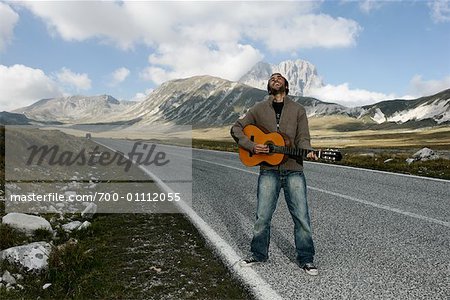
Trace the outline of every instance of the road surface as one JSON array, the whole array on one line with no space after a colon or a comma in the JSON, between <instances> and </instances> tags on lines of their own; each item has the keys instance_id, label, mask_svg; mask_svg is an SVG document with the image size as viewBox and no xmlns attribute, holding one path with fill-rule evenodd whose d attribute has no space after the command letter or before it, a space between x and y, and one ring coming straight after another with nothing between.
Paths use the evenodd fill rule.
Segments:
<instances>
[{"instance_id":1,"label":"road surface","mask_svg":"<svg viewBox=\"0 0 450 300\"><path fill-rule=\"evenodd\" d=\"M316 163L305 162L305 167L308 189L309 205L316 252L315 261L321 273L316 277L307 276L295 263L295 252L293 236L293 224L285 203L282 193L272 223L269 259L267 263L252 267L264 282L282 298L291 299L450 299L450 181L433 179ZM258 169L245 167L240 162L236 153L231 153L193 149L157 145L173 159L192 158L192 209L240 256L248 256L256 205L256 188ZM173 190L188 193L185 182L181 185L170 178L179 176L181 168L189 168L189 163L183 163L174 168L152 168L151 172L162 179ZM130 141L100 140L100 142L118 150L130 149Z\"/></svg>"}]
</instances>

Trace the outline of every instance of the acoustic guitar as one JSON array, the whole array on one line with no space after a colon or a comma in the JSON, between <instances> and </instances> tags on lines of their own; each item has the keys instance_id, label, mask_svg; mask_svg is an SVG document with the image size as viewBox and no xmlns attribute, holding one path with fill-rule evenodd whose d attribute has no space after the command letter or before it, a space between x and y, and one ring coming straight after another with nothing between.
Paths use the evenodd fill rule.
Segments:
<instances>
[{"instance_id":1,"label":"acoustic guitar","mask_svg":"<svg viewBox=\"0 0 450 300\"><path fill-rule=\"evenodd\" d=\"M304 149L291 147L291 142L288 136L279 132L270 132L261 126L251 125L246 125L243 130L244 134L252 141L258 144L265 144L269 146L269 153L261 153L255 154L239 146L239 157L242 163L247 166L254 166L265 163L275 166L285 162L290 156L295 157L301 157L305 158L309 152L314 152L319 159L334 161L340 161L342 157L341 153L337 150L328 149L324 150L318 150Z\"/></svg>"}]
</instances>

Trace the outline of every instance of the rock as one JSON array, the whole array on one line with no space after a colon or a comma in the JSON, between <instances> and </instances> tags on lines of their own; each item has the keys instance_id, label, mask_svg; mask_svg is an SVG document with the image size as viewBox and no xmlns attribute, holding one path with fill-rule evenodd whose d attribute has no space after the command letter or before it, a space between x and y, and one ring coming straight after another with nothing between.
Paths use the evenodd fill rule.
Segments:
<instances>
[{"instance_id":1,"label":"rock","mask_svg":"<svg viewBox=\"0 0 450 300\"><path fill-rule=\"evenodd\" d=\"M12 264L18 264L23 268L28 271L34 271L38 272L47 268L48 266L48 258L52 248L50 244L46 242L36 242L25 245L19 246L6 249L0 252L0 261L6 260Z\"/></svg>"},{"instance_id":2,"label":"rock","mask_svg":"<svg viewBox=\"0 0 450 300\"><path fill-rule=\"evenodd\" d=\"M425 147L418 151L413 155L413 159L417 161L423 161L439 159L439 155L437 153L430 149Z\"/></svg>"},{"instance_id":3,"label":"rock","mask_svg":"<svg viewBox=\"0 0 450 300\"><path fill-rule=\"evenodd\" d=\"M9 213L2 218L2 223L10 226L19 230L24 231L28 235L32 235L35 230L40 229L44 229L53 232L52 228L49 222L45 219L41 217L37 216L20 213Z\"/></svg>"},{"instance_id":4,"label":"rock","mask_svg":"<svg viewBox=\"0 0 450 300\"><path fill-rule=\"evenodd\" d=\"M87 221L84 221L78 228L78 230L82 230L87 229L90 225L91 227L91 222Z\"/></svg>"},{"instance_id":5,"label":"rock","mask_svg":"<svg viewBox=\"0 0 450 300\"><path fill-rule=\"evenodd\" d=\"M49 283L47 283L43 285L42 289L45 290L51 286L53 284Z\"/></svg>"},{"instance_id":6,"label":"rock","mask_svg":"<svg viewBox=\"0 0 450 300\"><path fill-rule=\"evenodd\" d=\"M413 158L409 158L407 159L406 160L407 164L410 164L414 162L415 160Z\"/></svg>"},{"instance_id":7,"label":"rock","mask_svg":"<svg viewBox=\"0 0 450 300\"><path fill-rule=\"evenodd\" d=\"M6 270L3 274L2 279L2 281L6 283L6 284L10 284L12 285L16 284L16 279L11 275L9 271Z\"/></svg>"},{"instance_id":8,"label":"rock","mask_svg":"<svg viewBox=\"0 0 450 300\"><path fill-rule=\"evenodd\" d=\"M16 274L12 275L17 279L15 280L23 280L23 276L20 274Z\"/></svg>"},{"instance_id":9,"label":"rock","mask_svg":"<svg viewBox=\"0 0 450 300\"><path fill-rule=\"evenodd\" d=\"M97 211L97 205L94 203L89 203L86 208L85 208L81 214L82 217L84 218L91 219Z\"/></svg>"},{"instance_id":10,"label":"rock","mask_svg":"<svg viewBox=\"0 0 450 300\"><path fill-rule=\"evenodd\" d=\"M80 227L83 224L79 221L72 221L72 222L62 225L62 227L66 232L70 232Z\"/></svg>"},{"instance_id":11,"label":"rock","mask_svg":"<svg viewBox=\"0 0 450 300\"><path fill-rule=\"evenodd\" d=\"M24 288L21 284L17 284L16 287L21 290L24 290Z\"/></svg>"}]
</instances>

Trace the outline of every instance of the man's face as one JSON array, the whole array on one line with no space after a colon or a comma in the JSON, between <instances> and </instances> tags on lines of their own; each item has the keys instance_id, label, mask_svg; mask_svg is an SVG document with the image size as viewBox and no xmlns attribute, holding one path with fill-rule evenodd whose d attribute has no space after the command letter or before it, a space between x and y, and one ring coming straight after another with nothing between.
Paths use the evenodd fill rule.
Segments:
<instances>
[{"instance_id":1,"label":"man's face","mask_svg":"<svg viewBox=\"0 0 450 300\"><path fill-rule=\"evenodd\" d=\"M285 79L279 74L275 74L271 76L269 80L269 87L271 90L272 94L274 94L281 93L286 91L285 83Z\"/></svg>"}]
</instances>

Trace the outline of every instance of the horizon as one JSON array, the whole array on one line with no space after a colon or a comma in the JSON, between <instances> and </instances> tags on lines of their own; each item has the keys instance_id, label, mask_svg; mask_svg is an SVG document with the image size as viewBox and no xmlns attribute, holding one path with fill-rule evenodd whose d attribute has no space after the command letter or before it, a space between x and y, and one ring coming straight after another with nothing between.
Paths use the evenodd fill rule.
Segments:
<instances>
[{"instance_id":1,"label":"horizon","mask_svg":"<svg viewBox=\"0 0 450 300\"><path fill-rule=\"evenodd\" d=\"M435 94L450 87L450 41L447 36L450 31L450 1L441 0L405 2L369 1L357 2L344 0L317 2L297 1L276 3L246 2L53 2L0 2L0 111L9 111L30 105L42 99L76 95L109 95L119 100L141 101L162 83L171 80L207 74L235 82L260 60L274 65L287 60L304 60L314 65L325 85L311 96L325 102L332 102L349 107L362 106L389 100L414 99Z\"/></svg>"}]
</instances>

